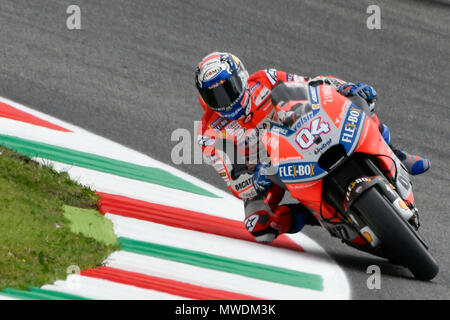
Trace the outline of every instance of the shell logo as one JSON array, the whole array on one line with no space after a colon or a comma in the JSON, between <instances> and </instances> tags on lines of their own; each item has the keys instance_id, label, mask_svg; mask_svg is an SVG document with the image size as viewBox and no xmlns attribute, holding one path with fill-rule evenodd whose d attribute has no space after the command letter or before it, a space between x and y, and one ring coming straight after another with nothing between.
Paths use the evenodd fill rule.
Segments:
<instances>
[{"instance_id":1,"label":"shell logo","mask_svg":"<svg viewBox=\"0 0 450 320\"><path fill-rule=\"evenodd\" d=\"M371 243L372 243L373 239L371 235L369 234L371 233L365 232L364 231L363 235L368 242Z\"/></svg>"}]
</instances>

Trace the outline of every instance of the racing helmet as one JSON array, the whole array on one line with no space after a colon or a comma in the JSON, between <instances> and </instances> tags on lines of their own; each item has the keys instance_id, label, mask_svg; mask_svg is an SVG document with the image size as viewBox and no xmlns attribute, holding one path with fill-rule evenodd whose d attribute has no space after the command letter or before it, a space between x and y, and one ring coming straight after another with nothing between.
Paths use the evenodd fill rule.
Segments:
<instances>
[{"instance_id":1,"label":"racing helmet","mask_svg":"<svg viewBox=\"0 0 450 320\"><path fill-rule=\"evenodd\" d=\"M202 99L210 109L220 114L221 116L230 120L236 120L242 116L250 105L250 98L247 80L249 75L241 61L235 56L229 53L217 52L213 52L202 59L195 72L195 76L196 86Z\"/></svg>"}]
</instances>

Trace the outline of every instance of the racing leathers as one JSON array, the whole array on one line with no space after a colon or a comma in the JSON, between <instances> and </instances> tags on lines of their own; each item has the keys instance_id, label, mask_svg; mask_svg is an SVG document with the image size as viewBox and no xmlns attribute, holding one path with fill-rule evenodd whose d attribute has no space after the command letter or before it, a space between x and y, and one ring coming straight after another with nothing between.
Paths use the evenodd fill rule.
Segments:
<instances>
[{"instance_id":1,"label":"racing leathers","mask_svg":"<svg viewBox=\"0 0 450 320\"><path fill-rule=\"evenodd\" d=\"M260 130L265 129L267 124L270 120L279 122L285 126L289 120L291 105L281 103L275 106L272 100L272 88L284 82L292 82L304 86L319 81L330 85L342 94L346 95L346 91L358 90L345 82L332 76L309 78L272 69L257 71L248 78L248 86L251 103L247 106L244 114L238 120L229 120L222 117L217 113L208 108L199 95L199 100L205 112L198 128L198 140L205 158L223 179L234 196L244 201L245 215L244 223L247 230L255 237L258 242L271 242L281 233L294 233L300 231L304 225L319 225L318 221L306 207L299 203L292 205L280 205L286 191L277 184L268 183L264 185L258 184L260 176L261 164L268 161L267 154L261 141ZM380 131L384 128L373 111L373 103L371 103L369 112L376 123L380 126Z\"/></svg>"}]
</instances>

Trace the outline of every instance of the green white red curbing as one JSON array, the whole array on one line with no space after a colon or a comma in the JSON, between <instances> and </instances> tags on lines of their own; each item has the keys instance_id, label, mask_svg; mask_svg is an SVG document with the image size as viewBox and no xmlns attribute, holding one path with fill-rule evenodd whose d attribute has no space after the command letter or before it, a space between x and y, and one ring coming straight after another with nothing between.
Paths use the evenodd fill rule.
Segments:
<instances>
[{"instance_id":1,"label":"green white red curbing","mask_svg":"<svg viewBox=\"0 0 450 320\"><path fill-rule=\"evenodd\" d=\"M228 238L227 233L219 234L205 230L194 230L180 226L116 215L113 207L106 215L114 224L115 231L123 245L123 250L112 254L105 262L107 269L86 271L81 275L71 275L65 280L61 280L23 294L22 298L32 297L51 298L83 297L95 299L171 299L220 297L239 297L244 296L269 299L349 299L351 290L344 273L319 245L301 233L288 236L291 242L300 246L305 252L263 245L236 237ZM3 98L0 98L0 143L43 162L52 164L56 170L67 170L71 177L100 192L124 196L164 206L197 212L205 217L222 218L240 221L244 215L242 203L227 193L163 163L75 126ZM20 297L20 293L12 291L0 297L6 299ZM158 291L155 283L164 284L166 292ZM146 288L137 286L136 278L148 284ZM204 295L191 295L195 291L204 291ZM276 281L277 272L281 279ZM314 251L314 255L307 252Z\"/></svg>"}]
</instances>

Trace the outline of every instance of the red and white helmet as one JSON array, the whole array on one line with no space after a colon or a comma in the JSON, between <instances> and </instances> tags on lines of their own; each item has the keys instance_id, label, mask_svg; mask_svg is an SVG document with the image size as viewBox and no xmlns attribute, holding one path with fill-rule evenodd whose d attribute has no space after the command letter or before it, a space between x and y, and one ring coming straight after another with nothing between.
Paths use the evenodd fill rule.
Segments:
<instances>
[{"instance_id":1,"label":"red and white helmet","mask_svg":"<svg viewBox=\"0 0 450 320\"><path fill-rule=\"evenodd\" d=\"M235 56L229 53L214 52L204 57L196 69L195 74L196 86L202 99L209 108L218 113L226 119L235 120L241 117L244 113L250 102L250 98L247 82L249 75L241 61Z\"/></svg>"}]
</instances>

